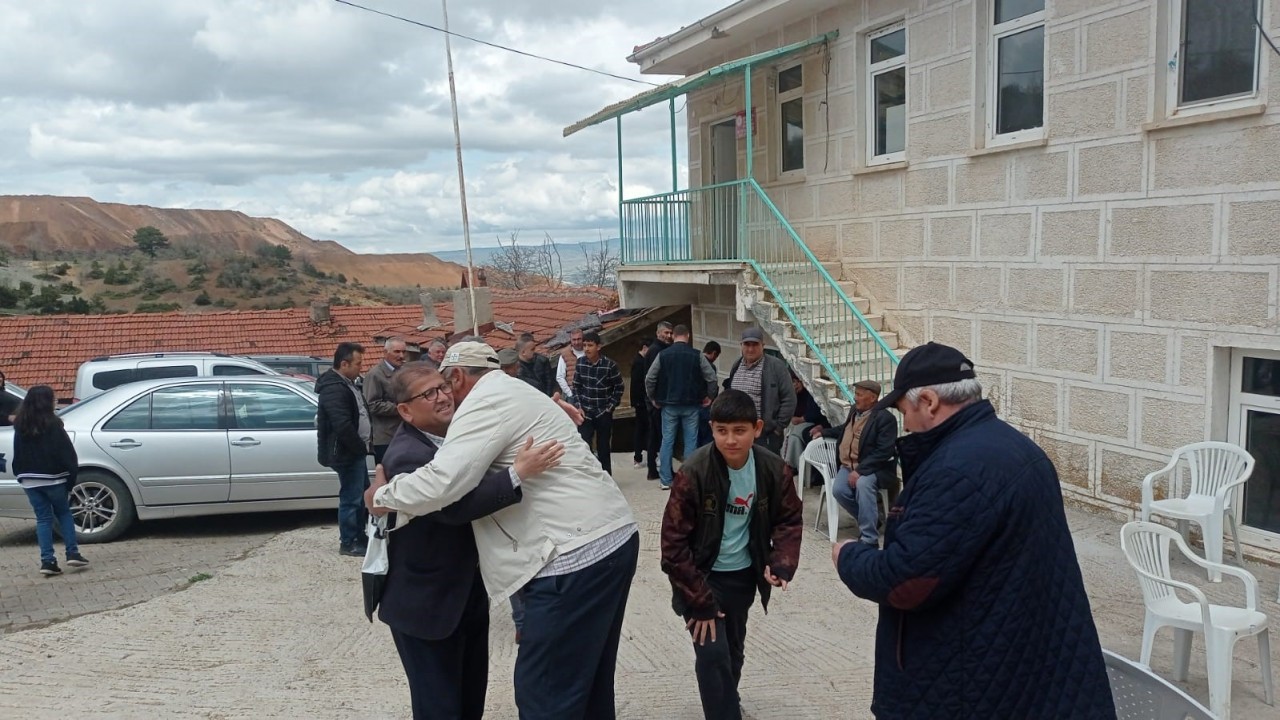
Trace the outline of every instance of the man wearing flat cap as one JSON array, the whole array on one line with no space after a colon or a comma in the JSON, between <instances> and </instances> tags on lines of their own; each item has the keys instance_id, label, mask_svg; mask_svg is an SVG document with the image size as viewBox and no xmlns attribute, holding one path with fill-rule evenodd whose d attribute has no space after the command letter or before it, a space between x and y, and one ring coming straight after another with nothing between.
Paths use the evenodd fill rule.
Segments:
<instances>
[{"instance_id":1,"label":"man wearing flat cap","mask_svg":"<svg viewBox=\"0 0 1280 720\"><path fill-rule=\"evenodd\" d=\"M905 487L888 514L882 550L854 540L833 545L833 561L843 582L856 595L879 604L871 714L879 718L1084 718L1114 720L1116 714L1099 640L1063 506L1061 490L1053 463L1033 441L1000 419L983 395L972 362L955 348L931 342L907 352L896 371L893 390L872 409L898 408L909 434L897 442Z\"/></svg>"},{"instance_id":2,"label":"man wearing flat cap","mask_svg":"<svg viewBox=\"0 0 1280 720\"><path fill-rule=\"evenodd\" d=\"M530 720L559 720L563 718L613 718L616 658L630 585L637 566L639 543L638 526L624 495L581 437L575 423L555 401L523 381L500 371L501 362L493 348L480 342L461 342L448 349L439 369L450 387L457 409L446 438L429 464L384 482L380 467L370 496L372 513L399 512L400 522L442 510L475 488L489 471L512 467L517 454L530 441L559 441L565 448L559 465L531 478L518 478L523 500L472 523L483 580L493 605L520 591L526 616L515 666L514 689L520 717Z\"/></svg>"},{"instance_id":3,"label":"man wearing flat cap","mask_svg":"<svg viewBox=\"0 0 1280 720\"><path fill-rule=\"evenodd\" d=\"M854 405L845 424L841 427L824 430L815 427L813 434L815 438L820 434L838 440L837 455L839 470L833 481L832 496L841 507L859 522L859 541L874 547L879 545L877 497L878 489L896 484L896 443L899 429L896 419L886 408L874 408L882 393L880 384L870 380L862 380L854 384Z\"/></svg>"},{"instance_id":4,"label":"man wearing flat cap","mask_svg":"<svg viewBox=\"0 0 1280 720\"><path fill-rule=\"evenodd\" d=\"M761 329L753 326L745 329L741 335L741 358L733 365L728 378L724 383L725 388L740 390L752 397L764 426L757 443L776 453L781 452L785 429L789 426L796 407L797 399L789 368L785 360L764 353L764 335Z\"/></svg>"}]
</instances>

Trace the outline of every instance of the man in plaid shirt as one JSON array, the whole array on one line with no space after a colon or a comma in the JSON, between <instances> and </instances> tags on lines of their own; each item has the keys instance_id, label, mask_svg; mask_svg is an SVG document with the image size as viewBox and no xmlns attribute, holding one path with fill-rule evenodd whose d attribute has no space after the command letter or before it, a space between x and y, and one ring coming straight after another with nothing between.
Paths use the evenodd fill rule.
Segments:
<instances>
[{"instance_id":1,"label":"man in plaid shirt","mask_svg":"<svg viewBox=\"0 0 1280 720\"><path fill-rule=\"evenodd\" d=\"M582 437L590 446L594 435L596 454L604 471L611 474L611 434L614 409L619 406L625 386L617 363L601 354L601 339L598 333L588 332L583 335L584 356L578 357L573 382L573 400L583 411L584 421L579 428Z\"/></svg>"}]
</instances>

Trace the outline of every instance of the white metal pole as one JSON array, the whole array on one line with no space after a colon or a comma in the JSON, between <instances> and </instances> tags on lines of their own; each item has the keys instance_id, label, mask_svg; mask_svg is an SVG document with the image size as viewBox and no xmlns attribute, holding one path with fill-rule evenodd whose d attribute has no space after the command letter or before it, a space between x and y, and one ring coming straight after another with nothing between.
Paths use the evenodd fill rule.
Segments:
<instances>
[{"instance_id":1,"label":"white metal pole","mask_svg":"<svg viewBox=\"0 0 1280 720\"><path fill-rule=\"evenodd\" d=\"M441 0L443 13L448 77L456 155L464 240L467 261L468 285L473 330L473 334L479 335L475 294L476 281L471 246L466 196L465 181L456 89L452 57L447 6L447 0Z\"/></svg>"}]
</instances>

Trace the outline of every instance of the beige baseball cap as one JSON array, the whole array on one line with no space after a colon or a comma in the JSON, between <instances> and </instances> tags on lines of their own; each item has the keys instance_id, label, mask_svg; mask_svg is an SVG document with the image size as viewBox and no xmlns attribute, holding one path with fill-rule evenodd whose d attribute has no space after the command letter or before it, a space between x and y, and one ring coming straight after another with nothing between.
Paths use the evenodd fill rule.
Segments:
<instances>
[{"instance_id":1,"label":"beige baseball cap","mask_svg":"<svg viewBox=\"0 0 1280 720\"><path fill-rule=\"evenodd\" d=\"M444 357L440 365L441 370L457 367L499 369L501 365L495 350L485 343L469 341L459 343L447 349Z\"/></svg>"}]
</instances>

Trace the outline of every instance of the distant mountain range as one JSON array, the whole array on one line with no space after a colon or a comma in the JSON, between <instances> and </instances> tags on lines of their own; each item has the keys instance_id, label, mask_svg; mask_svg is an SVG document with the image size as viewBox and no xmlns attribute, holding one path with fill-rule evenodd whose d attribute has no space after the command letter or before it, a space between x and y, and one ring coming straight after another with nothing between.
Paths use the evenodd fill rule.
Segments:
<instances>
[{"instance_id":1,"label":"distant mountain range","mask_svg":"<svg viewBox=\"0 0 1280 720\"><path fill-rule=\"evenodd\" d=\"M620 240L616 238L599 241L575 242L555 242L563 267L563 279L573 283L575 275L587 264L587 255L599 252L602 246L607 246L608 250L615 258L620 255ZM472 247L473 261L477 267L489 264L493 255L501 251L500 246ZM465 267L466 261L466 250L450 250L433 252L432 255L443 261L456 263ZM521 243L525 245L540 245L540 243Z\"/></svg>"}]
</instances>

